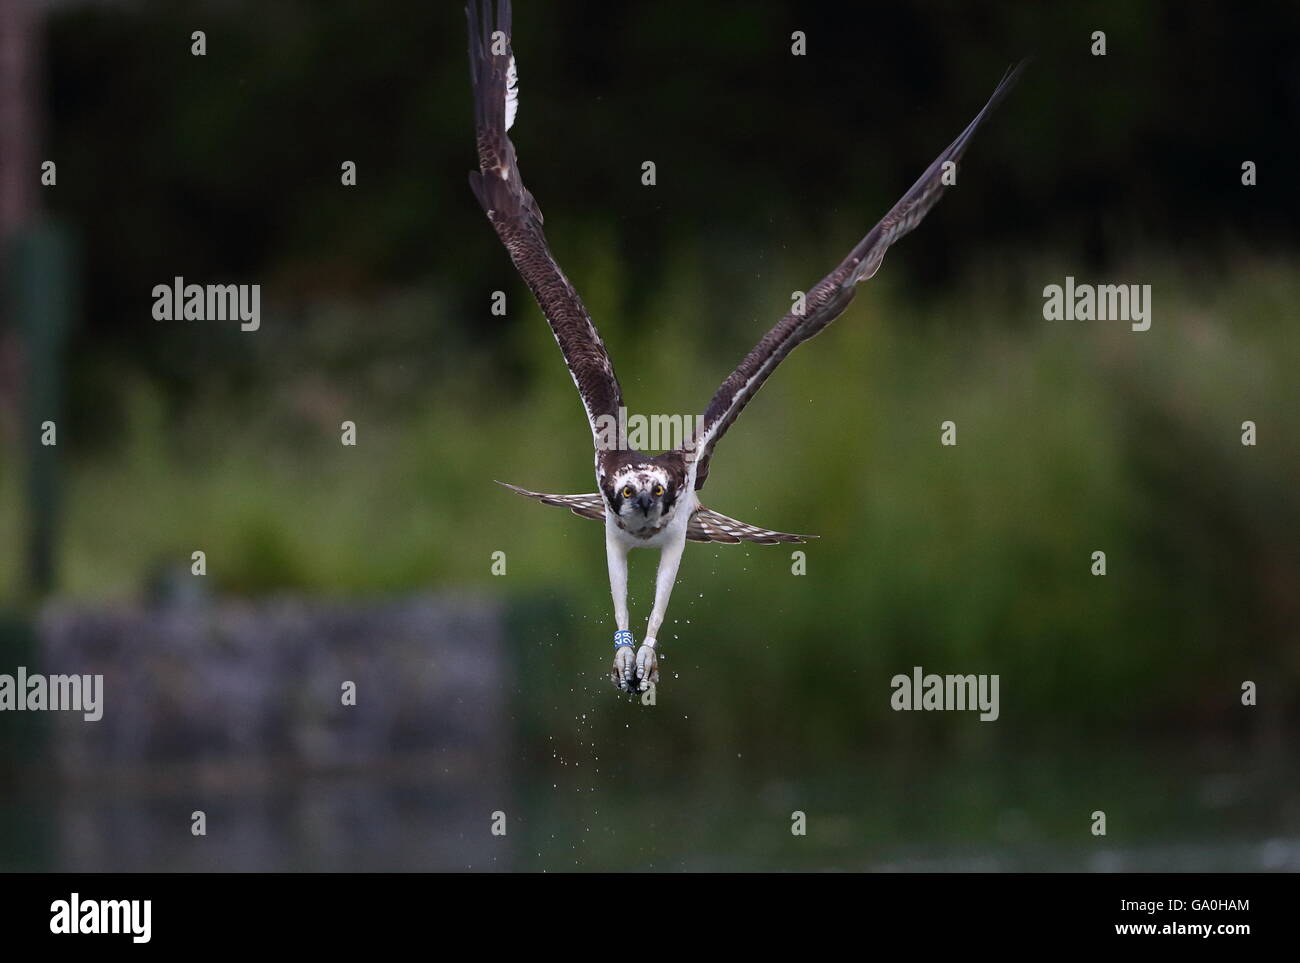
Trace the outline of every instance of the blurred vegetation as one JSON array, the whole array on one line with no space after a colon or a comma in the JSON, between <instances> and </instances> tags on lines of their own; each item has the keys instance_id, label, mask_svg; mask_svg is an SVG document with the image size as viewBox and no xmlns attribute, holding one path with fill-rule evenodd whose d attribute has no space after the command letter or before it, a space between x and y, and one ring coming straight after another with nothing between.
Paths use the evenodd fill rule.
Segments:
<instances>
[{"instance_id":1,"label":"blurred vegetation","mask_svg":"<svg viewBox=\"0 0 1300 963\"><path fill-rule=\"evenodd\" d=\"M1042 302L1008 277L963 282L952 296L918 310L885 279L864 290L842 322L791 358L721 445L705 503L753 522L822 535L807 547L808 575L793 576L788 547L691 545L662 640L673 702L693 706L687 731L728 747L811 740L826 747L898 721L881 695L891 675L915 666L1002 674L1003 717L1061 726L1147 721L1220 723L1232 712L1239 678L1294 682L1300 523L1293 374L1300 362L1298 342L1271 323L1300 298L1300 280L1286 264L1237 262L1233 276L1190 276L1153 263L1131 269L1155 284L1155 319L1149 332L1134 335L1123 322L1038 323L1007 331L1004 318L1031 318ZM313 342L286 351L271 332L257 341L272 397L219 392L173 419L148 381L134 382L120 446L79 460L69 478L63 551L65 591L99 599L134 595L159 564L184 570L194 546L207 551L211 581L227 592L389 593L449 584L504 592L526 601L542 590L560 601L518 635L521 651L542 643L547 666L529 665L534 685L603 684L610 610L600 527L520 499L491 483L494 477L548 490L590 490L585 423L543 323L533 316L518 336L535 344L536 390L523 397L498 396L486 349L468 353L462 372L429 383L400 384L401 344L352 376L374 390L333 391L318 370L285 371L289 356L346 354L351 323L422 332L433 299L410 297L377 309L333 309L312 321ZM641 352L628 392L662 410L689 409L724 372L705 351L710 335L692 322L689 291L703 280L684 262L680 286L646 312L674 352ZM632 606L642 620L651 602L654 554L633 554ZM783 301L779 281L766 279L737 294L739 312ZM356 449L340 446L337 425L346 417L360 426ZM593 292L613 288L612 263L583 279ZM764 693L777 693L798 722L770 715ZM1260 446L1240 445L1240 421L1260 424ZM957 421L958 447L939 446L940 422ZM18 539L5 537L0 564L14 572ZM1108 576L1090 576L1091 551L1107 551ZM508 575L492 577L489 556L506 551ZM1 494L11 521L18 494L8 482Z\"/></svg>"},{"instance_id":2,"label":"blurred vegetation","mask_svg":"<svg viewBox=\"0 0 1300 963\"><path fill-rule=\"evenodd\" d=\"M705 504L755 524L819 534L800 578L785 548L690 546L662 642L670 710L632 733L720 754L854 748L868 731L886 740L1006 738L1011 733L1230 725L1241 678L1270 688L1265 726L1295 712L1300 538L1296 224L1300 196L1287 185L1300 111L1300 7L1257 18L1217 4L893 5L854 28L839 5L745 4L707 10L679 1L638 5L518 5L515 24L524 95L515 140L558 256L603 330L632 411L693 413L790 300L829 270L977 109L1009 61L1038 54L1022 85L975 143L958 189L896 250L837 325L788 360L720 446ZM597 525L515 498L492 479L555 492L591 490L588 429L549 332L464 184L474 157L459 5L147 3L66 7L48 20L48 153L61 163L47 206L82 237L87 312L72 344L60 590L87 599L126 598L203 547L213 585L229 593L377 594L460 586L503 592L518 601L521 689L538 692L528 711L568 719L556 692L589 688L594 719L613 711L603 678L611 625L602 537ZM950 714L903 722L887 708L888 677L913 667L1002 674L1003 727L975 726ZM172 279L263 283L263 328L152 321L150 289ZM1140 335L1121 322L1043 322L1041 289L1065 277L1153 285L1154 323ZM0 585L20 581L21 481L7 453L0 477ZM633 613L645 627L655 555L633 555ZM788 56L792 29L809 32L810 56ZM1260 187L1240 187L1241 160L1260 163ZM1107 28L1109 56L1089 57L1088 35ZM189 56L189 32L208 30L208 57ZM358 187L339 186L339 163L358 161ZM642 160L657 161L659 186L639 186ZM344 418L359 425L356 449L338 444ZM939 424L957 422L959 446L939 446ZM1106 550L1109 575L1090 576L1090 553ZM506 318L487 311L496 288L510 296ZM1245 419L1259 424L1258 447L1238 442ZM507 552L508 576L489 575L495 550Z\"/></svg>"}]
</instances>

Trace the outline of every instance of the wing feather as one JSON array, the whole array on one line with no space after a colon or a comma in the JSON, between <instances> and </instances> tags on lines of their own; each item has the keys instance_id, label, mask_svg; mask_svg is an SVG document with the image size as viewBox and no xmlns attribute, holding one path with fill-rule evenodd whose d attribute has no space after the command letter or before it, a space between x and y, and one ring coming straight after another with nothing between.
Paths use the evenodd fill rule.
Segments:
<instances>
[{"instance_id":1,"label":"wing feather","mask_svg":"<svg viewBox=\"0 0 1300 963\"><path fill-rule=\"evenodd\" d=\"M519 102L518 71L511 44L511 6L508 0L499 0L494 38L489 0L478 13L477 0L471 0L466 9L469 26L469 53L474 100L479 170L468 174L471 188L545 315L582 400L594 438L598 435L597 418L606 415L616 417L622 402L621 390L607 351L581 299L553 257L542 230L543 217L531 193L522 182L513 144L506 133L515 120Z\"/></svg>"},{"instance_id":2,"label":"wing feather","mask_svg":"<svg viewBox=\"0 0 1300 963\"><path fill-rule=\"evenodd\" d=\"M519 494L539 501L547 505L569 508L575 515L594 520L605 520L605 503L603 497L598 493L564 495L539 493L528 490L503 482L497 483Z\"/></svg>"},{"instance_id":3,"label":"wing feather","mask_svg":"<svg viewBox=\"0 0 1300 963\"><path fill-rule=\"evenodd\" d=\"M801 543L818 536L800 535L778 532L747 524L700 506L688 521L686 538L691 541L736 544L746 541L764 544ZM605 519L605 502L601 493L575 494L551 494L535 492L503 482L497 483L521 495L551 506L567 508L576 515L601 522Z\"/></svg>"},{"instance_id":4,"label":"wing feather","mask_svg":"<svg viewBox=\"0 0 1300 963\"><path fill-rule=\"evenodd\" d=\"M701 431L684 446L696 460L695 489L704 487L714 446L777 366L795 347L817 335L846 309L857 284L875 275L889 246L918 225L944 192L945 163L958 163L976 130L1016 82L1024 65L1024 61L1008 70L985 106L833 272L819 282L806 296L802 313L790 312L766 334L721 385L705 412Z\"/></svg>"},{"instance_id":5,"label":"wing feather","mask_svg":"<svg viewBox=\"0 0 1300 963\"><path fill-rule=\"evenodd\" d=\"M700 542L717 542L733 544L748 541L762 544L793 543L802 543L817 536L798 535L773 531L750 525L708 509L701 507L692 515L687 528L687 539Z\"/></svg>"}]
</instances>

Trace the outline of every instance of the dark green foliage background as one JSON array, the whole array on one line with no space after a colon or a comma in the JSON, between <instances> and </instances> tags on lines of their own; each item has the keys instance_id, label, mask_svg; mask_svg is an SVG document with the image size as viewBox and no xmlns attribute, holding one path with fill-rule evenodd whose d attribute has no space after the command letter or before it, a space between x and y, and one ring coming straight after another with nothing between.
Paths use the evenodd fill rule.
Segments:
<instances>
[{"instance_id":1,"label":"dark green foliage background","mask_svg":"<svg viewBox=\"0 0 1300 963\"><path fill-rule=\"evenodd\" d=\"M838 324L792 357L721 445L705 502L753 523L819 534L800 578L784 548L689 548L664 641L667 709L634 738L704 758L820 752L850 763L864 747L1082 736L1120 743L1136 732L1278 733L1294 717L1300 534L1295 160L1300 100L1300 7L1229 4L892 4L845 14L842 5L661 3L525 4L515 14L523 102L514 138L557 254L602 328L633 412L693 412L790 300L832 267L975 112L1010 61L1036 55L1020 87L975 142L956 190L889 258ZM207 547L212 580L226 593L367 595L444 589L505 594L517 604L521 717L532 739L576 745L574 692L597 723L624 711L602 687L611 628L602 538L596 525L513 498L493 478L553 492L591 490L587 428L549 333L464 183L474 159L462 13L454 3L151 3L68 7L47 22L45 136L60 184L41 198L82 245L84 311L70 347L60 593L83 599L133 598L158 567L185 565L194 544ZM1002 722L980 728L967 717L904 718L888 710L888 677L913 667L1002 674ZM263 330L151 320L151 287L173 278L263 284ZM1118 322L1044 322L1041 289L1065 278L1154 286L1154 318L1146 334ZM9 454L0 484L0 573L20 583L21 486ZM645 618L653 572L650 556L633 560L634 613ZM1243 718L1238 686L1256 679L1263 706ZM359 424L357 449L337 444L343 418ZM959 424L957 448L938 446L940 421ZM341 161L357 161L358 187L339 186ZM1089 576L1091 551L1107 551L1109 575ZM1108 31L1108 56L1089 55L1092 30ZM189 55L191 30L207 31L207 57ZM809 56L791 57L789 35L806 30ZM1257 448L1238 443L1245 419L1260 425ZM1240 185L1245 159L1259 164L1259 186ZM505 318L487 310L496 288L510 297ZM642 161L657 162L658 186L639 184ZM507 552L508 576L489 575L495 550Z\"/></svg>"}]
</instances>

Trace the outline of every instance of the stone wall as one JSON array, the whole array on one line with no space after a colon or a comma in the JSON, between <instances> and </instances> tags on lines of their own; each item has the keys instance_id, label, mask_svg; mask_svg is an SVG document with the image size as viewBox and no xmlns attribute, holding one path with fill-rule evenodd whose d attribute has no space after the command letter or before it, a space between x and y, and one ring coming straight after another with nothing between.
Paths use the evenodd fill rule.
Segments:
<instances>
[{"instance_id":1,"label":"stone wall","mask_svg":"<svg viewBox=\"0 0 1300 963\"><path fill-rule=\"evenodd\" d=\"M505 860L505 842L488 834L491 811L508 808L511 737L503 610L495 601L442 596L373 603L327 603L298 599L106 608L50 606L39 619L41 663L28 671L104 675L103 718L91 723L75 712L44 713L49 742L41 757L51 762L53 835L46 865L81 870L232 869L488 868ZM197 839L190 831L193 811L205 812L208 836ZM343 682L356 684L356 706L342 705Z\"/></svg>"}]
</instances>

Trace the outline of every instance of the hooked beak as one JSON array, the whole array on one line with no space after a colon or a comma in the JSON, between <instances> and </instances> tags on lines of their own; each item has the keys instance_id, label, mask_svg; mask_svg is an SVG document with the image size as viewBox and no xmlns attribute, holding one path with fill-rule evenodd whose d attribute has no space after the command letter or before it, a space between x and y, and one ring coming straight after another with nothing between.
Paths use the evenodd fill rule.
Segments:
<instances>
[{"instance_id":1,"label":"hooked beak","mask_svg":"<svg viewBox=\"0 0 1300 963\"><path fill-rule=\"evenodd\" d=\"M653 504L653 499L648 493L642 492L636 498L635 503L642 513L648 515L650 509Z\"/></svg>"}]
</instances>

